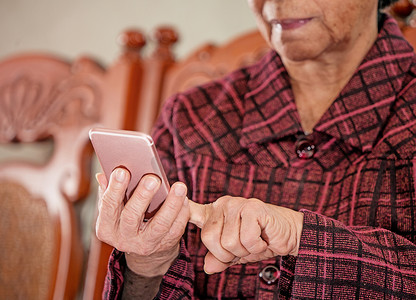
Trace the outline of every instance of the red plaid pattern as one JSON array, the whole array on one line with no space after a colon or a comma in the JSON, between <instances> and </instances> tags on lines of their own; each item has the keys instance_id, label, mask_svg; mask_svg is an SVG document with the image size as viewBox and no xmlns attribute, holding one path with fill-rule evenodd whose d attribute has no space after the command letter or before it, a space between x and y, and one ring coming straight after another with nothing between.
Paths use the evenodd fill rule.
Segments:
<instances>
[{"instance_id":1,"label":"red plaid pattern","mask_svg":"<svg viewBox=\"0 0 416 300\"><path fill-rule=\"evenodd\" d=\"M312 136L317 151L311 159L300 160L295 152L296 142L302 131L287 73L278 55L272 51L256 65L236 71L222 79L193 89L168 100L153 133L170 180L181 180L189 186L189 198L200 203L212 202L225 194L255 198L305 212L304 225L298 257L282 257L256 263L232 266L220 274L208 275L203 272L203 260L206 250L200 239L200 230L193 225L189 225L182 242L180 255L163 279L157 299L416 299L416 202L415 197L416 155L416 65L413 50L403 38L397 25L390 17L386 19L376 42L350 81L316 126ZM122 253L115 251L112 256L104 295L109 299L121 297L124 262ZM259 278L260 271L270 263L280 268L280 277L276 284L268 285Z\"/></svg>"}]
</instances>

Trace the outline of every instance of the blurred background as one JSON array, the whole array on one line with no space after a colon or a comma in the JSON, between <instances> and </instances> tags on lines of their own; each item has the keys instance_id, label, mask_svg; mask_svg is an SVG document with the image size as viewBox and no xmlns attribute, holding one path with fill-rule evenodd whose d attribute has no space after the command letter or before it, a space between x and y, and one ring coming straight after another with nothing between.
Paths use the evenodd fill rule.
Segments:
<instances>
[{"instance_id":1,"label":"blurred background","mask_svg":"<svg viewBox=\"0 0 416 300\"><path fill-rule=\"evenodd\" d=\"M121 47L116 41L120 34L127 29L138 29L149 37L157 26L166 25L173 27L180 36L173 50L178 60L184 58L205 43L222 44L239 35L255 28L255 22L246 2L241 0L84 0L0 0L0 61L11 56L24 53L43 53L55 55L71 62L82 56L88 56L99 62L105 67L110 67L120 57ZM21 159L41 164L45 164L50 159L54 146L50 139L42 142L22 144L0 144L0 163ZM88 198L73 204L85 253L83 257L83 272L85 271L94 223L97 185L95 180L91 178L92 184ZM100 169L95 159L92 166L93 174ZM143 56L153 49L146 47ZM82 298L80 289L78 299Z\"/></svg>"},{"instance_id":2,"label":"blurred background","mask_svg":"<svg viewBox=\"0 0 416 300\"><path fill-rule=\"evenodd\" d=\"M0 46L0 58L17 53L27 51L45 51L56 54L65 58L72 59L84 54L91 55L106 65L112 62L120 52L116 41L119 34L124 30L130 28L138 28L148 35L158 25L171 25L178 31L180 39L174 50L178 59L189 53L204 42L223 43L231 37L254 28L255 22L246 2L242 0L98 0L74 0L70 1L62 0L0 0L0 35L2 39Z\"/></svg>"}]
</instances>

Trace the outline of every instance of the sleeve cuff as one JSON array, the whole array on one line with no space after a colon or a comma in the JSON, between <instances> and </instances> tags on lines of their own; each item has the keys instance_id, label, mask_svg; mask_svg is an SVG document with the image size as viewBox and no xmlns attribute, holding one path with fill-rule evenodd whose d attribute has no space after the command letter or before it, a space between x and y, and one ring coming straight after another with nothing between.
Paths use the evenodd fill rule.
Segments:
<instances>
[{"instance_id":1,"label":"sleeve cuff","mask_svg":"<svg viewBox=\"0 0 416 300\"><path fill-rule=\"evenodd\" d=\"M194 272L190 257L183 240L181 239L180 252L177 258L166 274L163 277L159 292L156 297L156 299L166 299L175 295L187 299L187 294L190 299L193 292ZM124 282L124 274L126 267L127 269L124 253L114 249L110 257L108 267L103 293L103 299L121 299Z\"/></svg>"}]
</instances>

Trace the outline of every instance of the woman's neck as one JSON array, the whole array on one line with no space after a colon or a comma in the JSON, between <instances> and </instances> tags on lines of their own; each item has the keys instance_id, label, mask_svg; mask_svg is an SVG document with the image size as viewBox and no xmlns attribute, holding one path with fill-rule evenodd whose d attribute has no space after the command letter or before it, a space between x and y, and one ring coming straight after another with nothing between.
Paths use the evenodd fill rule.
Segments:
<instances>
[{"instance_id":1,"label":"woman's neck","mask_svg":"<svg viewBox=\"0 0 416 300\"><path fill-rule=\"evenodd\" d=\"M282 58L289 75L302 127L305 132L312 132L313 128L325 112L330 106L351 78L374 43L377 36L377 30L362 38L346 51L332 53L323 55L320 58L306 61L286 61Z\"/></svg>"}]
</instances>

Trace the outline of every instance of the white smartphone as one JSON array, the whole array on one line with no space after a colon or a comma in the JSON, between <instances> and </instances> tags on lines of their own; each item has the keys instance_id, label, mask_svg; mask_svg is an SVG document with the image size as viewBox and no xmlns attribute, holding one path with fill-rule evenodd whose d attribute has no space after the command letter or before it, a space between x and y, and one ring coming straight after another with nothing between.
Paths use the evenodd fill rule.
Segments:
<instances>
[{"instance_id":1,"label":"white smartphone","mask_svg":"<svg viewBox=\"0 0 416 300\"><path fill-rule=\"evenodd\" d=\"M112 171L119 166L129 170L131 179L126 192L126 197L125 201L130 198L142 177L147 174L154 174L159 177L161 181L161 185L149 206L145 215L145 220L150 219L157 211L167 196L170 186L152 139L149 135L139 132L123 130L117 130L102 128L94 128L89 131L89 136L98 159L104 173L108 181Z\"/></svg>"}]
</instances>

